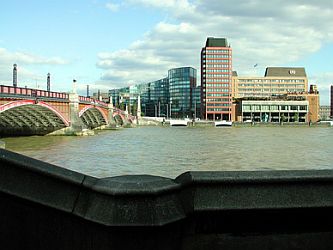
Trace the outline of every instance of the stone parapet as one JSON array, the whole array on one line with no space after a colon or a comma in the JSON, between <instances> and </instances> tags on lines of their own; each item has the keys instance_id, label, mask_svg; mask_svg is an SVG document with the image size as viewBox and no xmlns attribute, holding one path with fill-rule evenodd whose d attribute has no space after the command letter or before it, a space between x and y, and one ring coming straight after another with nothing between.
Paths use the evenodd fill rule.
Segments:
<instances>
[{"instance_id":1,"label":"stone parapet","mask_svg":"<svg viewBox=\"0 0 333 250\"><path fill-rule=\"evenodd\" d=\"M0 148L0 249L155 249L306 249L333 249L333 170L301 171L199 172L187 172L174 179L145 175L118 176L99 179L20 155Z\"/></svg>"}]
</instances>

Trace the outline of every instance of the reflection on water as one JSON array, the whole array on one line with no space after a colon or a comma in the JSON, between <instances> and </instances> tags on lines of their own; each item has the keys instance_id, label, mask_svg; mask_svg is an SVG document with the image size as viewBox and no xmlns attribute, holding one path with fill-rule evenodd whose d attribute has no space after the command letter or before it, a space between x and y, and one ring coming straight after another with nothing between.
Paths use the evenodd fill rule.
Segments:
<instances>
[{"instance_id":1,"label":"reflection on water","mask_svg":"<svg viewBox=\"0 0 333 250\"><path fill-rule=\"evenodd\" d=\"M188 170L257 170L280 169L332 169L333 153L333 129L329 127L243 127L221 128L207 127L203 128L165 127L141 127L133 129L123 129L115 131L104 131L95 136L83 137L52 137L54 136L10 138L3 139L6 143L6 148L53 164L61 166L90 175L100 177L113 176L127 174L148 174L164 176L173 178Z\"/></svg>"}]
</instances>

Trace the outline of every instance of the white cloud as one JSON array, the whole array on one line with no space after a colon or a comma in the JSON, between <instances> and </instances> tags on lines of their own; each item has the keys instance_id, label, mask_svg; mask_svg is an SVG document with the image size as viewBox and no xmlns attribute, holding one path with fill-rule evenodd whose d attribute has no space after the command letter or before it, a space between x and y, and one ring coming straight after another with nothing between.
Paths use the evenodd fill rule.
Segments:
<instances>
[{"instance_id":1,"label":"white cloud","mask_svg":"<svg viewBox=\"0 0 333 250\"><path fill-rule=\"evenodd\" d=\"M119 10L120 6L119 4L111 3L112 2L108 3L107 2L106 7L113 12L117 12Z\"/></svg>"},{"instance_id":2,"label":"white cloud","mask_svg":"<svg viewBox=\"0 0 333 250\"><path fill-rule=\"evenodd\" d=\"M40 81L45 81L46 77L46 72L43 76L31 70L31 66L39 66L37 67L48 65L52 66L55 65L64 65L69 63L66 60L60 57L53 57L49 58L21 51L17 52L11 52L4 48L0 48L0 74L1 84L5 84L12 85L12 72L14 63L18 64L18 79L21 84L28 84L28 87L34 87L39 84L34 83Z\"/></svg>"},{"instance_id":3,"label":"white cloud","mask_svg":"<svg viewBox=\"0 0 333 250\"><path fill-rule=\"evenodd\" d=\"M233 49L233 59L234 69L238 71L240 75L247 74L253 74L253 66L256 62L263 67L259 74L263 75L265 66L285 66L299 60L303 57L319 50L324 43L333 43L333 6L329 1L321 0L314 2L309 0L299 1L278 0L266 1L253 0L249 1L245 0L226 1L214 0L199 0L195 1L183 0L165 0L161 1L149 0L126 0L128 4L153 8L167 13L167 18L163 21L157 23L153 29L146 33L140 41L136 41L129 47L119 51L100 53L97 65L104 70L103 79L108 80L115 84L131 82L139 83L163 78L170 67L193 66L198 69L198 77L200 73L200 50L204 46L206 38L210 36L221 37L227 37Z\"/></svg>"},{"instance_id":4,"label":"white cloud","mask_svg":"<svg viewBox=\"0 0 333 250\"><path fill-rule=\"evenodd\" d=\"M7 63L13 63L34 64L55 65L61 65L68 64L68 62L62 58L58 57L54 57L48 58L33 54L25 52L11 52L7 50L4 48L0 48L0 64Z\"/></svg>"},{"instance_id":5,"label":"white cloud","mask_svg":"<svg viewBox=\"0 0 333 250\"><path fill-rule=\"evenodd\" d=\"M318 90L320 94L320 101L321 105L329 105L330 99L330 85L332 85L333 83L333 72L322 72L315 75L310 75L309 78L309 84L316 84L318 88Z\"/></svg>"}]
</instances>

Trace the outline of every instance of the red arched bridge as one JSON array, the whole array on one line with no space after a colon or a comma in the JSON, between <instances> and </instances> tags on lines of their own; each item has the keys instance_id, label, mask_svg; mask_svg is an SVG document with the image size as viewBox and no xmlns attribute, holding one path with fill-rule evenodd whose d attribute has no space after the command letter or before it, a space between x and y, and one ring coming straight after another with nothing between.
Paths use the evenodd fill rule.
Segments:
<instances>
[{"instance_id":1,"label":"red arched bridge","mask_svg":"<svg viewBox=\"0 0 333 250\"><path fill-rule=\"evenodd\" d=\"M92 129L103 126L120 125L133 122L136 117L128 116L126 112L115 108L110 104L90 98L80 96L74 93L69 93L53 92L41 90L0 85L0 136L21 135L32 135L34 134L43 135L63 129L75 131L79 131L83 129Z\"/></svg>"}]
</instances>

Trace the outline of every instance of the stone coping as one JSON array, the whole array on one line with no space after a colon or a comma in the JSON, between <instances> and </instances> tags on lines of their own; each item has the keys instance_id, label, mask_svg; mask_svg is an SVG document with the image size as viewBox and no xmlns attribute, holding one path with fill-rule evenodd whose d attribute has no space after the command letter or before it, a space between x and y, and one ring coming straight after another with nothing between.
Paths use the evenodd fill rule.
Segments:
<instances>
[{"instance_id":1,"label":"stone coping","mask_svg":"<svg viewBox=\"0 0 333 250\"><path fill-rule=\"evenodd\" d=\"M185 219L196 212L223 211L294 209L309 208L333 208L333 170L260 171L222 171L218 172L200 171L191 171L182 174L175 179L146 175L129 175L104 178L95 178L2 149L0 149L0 192L9 195L15 199L21 199L69 213L93 222L108 226L161 226Z\"/></svg>"}]
</instances>

